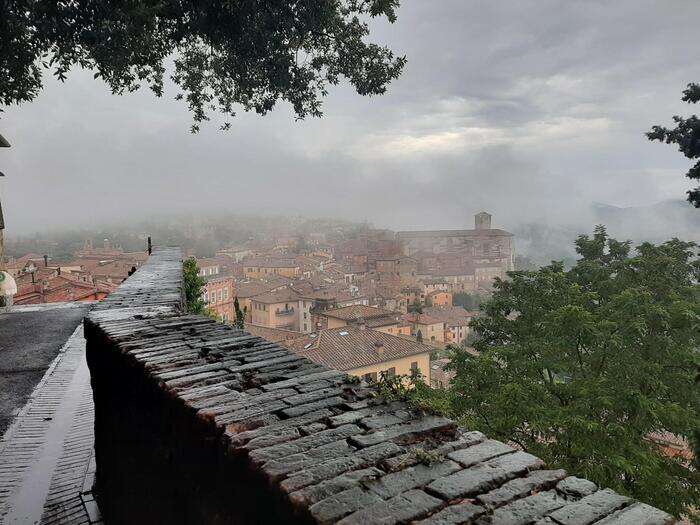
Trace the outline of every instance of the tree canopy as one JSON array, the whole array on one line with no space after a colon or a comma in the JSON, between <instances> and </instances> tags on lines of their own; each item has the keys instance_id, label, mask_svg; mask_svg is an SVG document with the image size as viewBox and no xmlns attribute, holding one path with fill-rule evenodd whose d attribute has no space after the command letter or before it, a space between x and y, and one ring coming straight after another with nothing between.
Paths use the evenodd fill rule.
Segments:
<instances>
[{"instance_id":1,"label":"tree canopy","mask_svg":"<svg viewBox=\"0 0 700 525\"><path fill-rule=\"evenodd\" d=\"M671 435L692 440L700 415L696 378L700 337L699 266L696 245L674 239L659 245L644 242L633 251L629 243L611 239L603 227L597 227L593 236L580 236L575 245L581 258L568 272L558 262L534 271L511 271L509 280L496 280L494 295L482 305L483 316L471 321L480 338L473 345L480 353L477 358L459 348L453 351L451 367L457 373L450 389L433 392L435 406L450 413L469 428L480 429L491 436L516 443L549 463L664 509L677 516L700 503L700 477L686 459L665 455L656 438Z\"/></svg>"},{"instance_id":2,"label":"tree canopy","mask_svg":"<svg viewBox=\"0 0 700 525\"><path fill-rule=\"evenodd\" d=\"M199 269L195 258L191 257L184 261L183 266L183 276L186 310L191 313L198 314L205 314L207 311L204 300L202 298L203 287L206 283L205 279L199 275Z\"/></svg>"},{"instance_id":3,"label":"tree canopy","mask_svg":"<svg viewBox=\"0 0 700 525\"><path fill-rule=\"evenodd\" d=\"M370 34L368 19L382 16L394 23L399 0L210 0L199 2L172 0L117 1L113 0L11 0L0 3L0 106L34 100L42 88L42 71L48 69L63 82L74 65L94 71L95 78L102 77L115 95L133 91L145 84L158 96L163 95L166 73L180 89L175 98L185 101L194 118L193 131L215 110L233 118L237 107L264 115L281 99L289 102L298 118L321 115L321 100L327 93L327 88L345 77L361 95L384 94L389 82L399 76L405 63L405 57L398 57L388 48L365 40ZM172 71L168 72L168 59L173 59Z\"/></svg>"},{"instance_id":4,"label":"tree canopy","mask_svg":"<svg viewBox=\"0 0 700 525\"><path fill-rule=\"evenodd\" d=\"M700 159L700 120L695 114L686 119L677 115L673 117L676 127L671 129L656 125L646 134L649 139L677 145L681 153L691 160ZM700 99L700 84L690 83L683 93L682 100L689 103L698 103ZM700 186L688 191L688 199L696 208L700 208ZM685 175L691 180L700 181L700 160L698 160Z\"/></svg>"}]
</instances>

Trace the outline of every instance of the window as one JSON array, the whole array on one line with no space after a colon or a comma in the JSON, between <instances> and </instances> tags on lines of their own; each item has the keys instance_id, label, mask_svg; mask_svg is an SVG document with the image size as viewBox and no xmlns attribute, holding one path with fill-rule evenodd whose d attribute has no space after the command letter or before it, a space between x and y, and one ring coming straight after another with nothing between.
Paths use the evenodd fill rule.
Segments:
<instances>
[{"instance_id":1,"label":"window","mask_svg":"<svg viewBox=\"0 0 700 525\"><path fill-rule=\"evenodd\" d=\"M369 383L372 382L376 382L377 380L377 373L375 372L370 372L372 373L368 373L363 376L365 381Z\"/></svg>"},{"instance_id":2,"label":"window","mask_svg":"<svg viewBox=\"0 0 700 525\"><path fill-rule=\"evenodd\" d=\"M223 322L226 323L228 322L228 315L224 313L222 316Z\"/></svg>"},{"instance_id":3,"label":"window","mask_svg":"<svg viewBox=\"0 0 700 525\"><path fill-rule=\"evenodd\" d=\"M417 371L418 369L418 362L411 362L411 363L410 367L412 371Z\"/></svg>"},{"instance_id":4,"label":"window","mask_svg":"<svg viewBox=\"0 0 700 525\"><path fill-rule=\"evenodd\" d=\"M223 300L228 300L228 288L224 288L223 291Z\"/></svg>"},{"instance_id":5,"label":"window","mask_svg":"<svg viewBox=\"0 0 700 525\"><path fill-rule=\"evenodd\" d=\"M221 289L219 289L218 294L219 302L222 302L223 300L223 290Z\"/></svg>"},{"instance_id":6,"label":"window","mask_svg":"<svg viewBox=\"0 0 700 525\"><path fill-rule=\"evenodd\" d=\"M396 372L395 367L392 367L387 370L387 377L389 378L393 378L396 376Z\"/></svg>"}]
</instances>

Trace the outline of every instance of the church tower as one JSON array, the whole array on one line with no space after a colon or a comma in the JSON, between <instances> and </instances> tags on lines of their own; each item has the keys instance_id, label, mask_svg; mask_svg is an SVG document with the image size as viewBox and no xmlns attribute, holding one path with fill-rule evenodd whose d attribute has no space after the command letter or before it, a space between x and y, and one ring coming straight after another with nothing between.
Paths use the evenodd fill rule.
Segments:
<instances>
[{"instance_id":1,"label":"church tower","mask_svg":"<svg viewBox=\"0 0 700 525\"><path fill-rule=\"evenodd\" d=\"M475 215L475 230L491 230L491 215L486 212L481 212Z\"/></svg>"}]
</instances>

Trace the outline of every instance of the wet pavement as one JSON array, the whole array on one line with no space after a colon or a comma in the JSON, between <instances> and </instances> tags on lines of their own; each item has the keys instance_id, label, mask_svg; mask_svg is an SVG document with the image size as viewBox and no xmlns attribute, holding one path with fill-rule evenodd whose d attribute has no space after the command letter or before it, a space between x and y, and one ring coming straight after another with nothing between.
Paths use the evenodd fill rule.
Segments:
<instances>
[{"instance_id":1,"label":"wet pavement","mask_svg":"<svg viewBox=\"0 0 700 525\"><path fill-rule=\"evenodd\" d=\"M93 456L94 430L94 417L89 372L85 359L85 343L81 323L60 350L27 402L0 442L0 524L79 524L100 523L100 517L92 493L95 468Z\"/></svg>"},{"instance_id":2,"label":"wet pavement","mask_svg":"<svg viewBox=\"0 0 700 525\"><path fill-rule=\"evenodd\" d=\"M19 411L26 403L30 395L60 350L87 313L90 305L84 303L52 303L39 305L16 306L9 312L0 312L0 436L6 431L10 423Z\"/></svg>"}]
</instances>

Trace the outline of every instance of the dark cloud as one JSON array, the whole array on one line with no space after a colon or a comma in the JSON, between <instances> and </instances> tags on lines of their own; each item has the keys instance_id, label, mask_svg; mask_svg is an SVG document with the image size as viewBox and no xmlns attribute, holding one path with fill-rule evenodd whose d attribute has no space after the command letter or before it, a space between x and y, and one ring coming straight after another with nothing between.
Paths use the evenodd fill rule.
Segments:
<instances>
[{"instance_id":1,"label":"dark cloud","mask_svg":"<svg viewBox=\"0 0 700 525\"><path fill-rule=\"evenodd\" d=\"M283 104L271 116L240 115L229 133L221 133L214 122L197 135L188 135L189 116L183 106L169 99L155 100L148 91L115 98L89 73L75 71L64 87L47 78L45 91L35 103L5 110L0 127L14 147L0 153L0 162L8 177L1 183L9 232L24 233L58 225L89 224L185 211L205 214L223 211L297 213L369 220L384 227L462 227L476 210L492 210L499 225L508 226L532 220L588 225L591 201L634 206L682 196L687 185L682 176L687 164L672 148L648 142L642 134L654 123L669 121L671 114L689 112L678 98L686 82L700 80L696 28L700 7L695 1L533 1L509 2L446 0L423 2L405 0L396 25L377 24L375 36L409 57L406 72L383 97L361 98L344 85L334 89L326 102L324 119L296 122Z\"/></svg>"}]
</instances>

